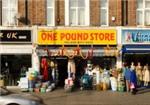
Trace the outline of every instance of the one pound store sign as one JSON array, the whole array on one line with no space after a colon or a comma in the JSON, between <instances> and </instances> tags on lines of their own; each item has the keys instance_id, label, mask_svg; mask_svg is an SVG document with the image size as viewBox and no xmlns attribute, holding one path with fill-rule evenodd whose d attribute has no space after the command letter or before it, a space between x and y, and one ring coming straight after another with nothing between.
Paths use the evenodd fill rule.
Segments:
<instances>
[{"instance_id":1,"label":"one pound store sign","mask_svg":"<svg viewBox=\"0 0 150 105\"><path fill-rule=\"evenodd\" d=\"M46 30L42 29L44 30L38 30L38 44L41 45L92 45L90 44L95 45L104 45L108 44L111 45L115 45L117 43L117 39L116 30L106 30L108 29L100 30Z\"/></svg>"}]
</instances>

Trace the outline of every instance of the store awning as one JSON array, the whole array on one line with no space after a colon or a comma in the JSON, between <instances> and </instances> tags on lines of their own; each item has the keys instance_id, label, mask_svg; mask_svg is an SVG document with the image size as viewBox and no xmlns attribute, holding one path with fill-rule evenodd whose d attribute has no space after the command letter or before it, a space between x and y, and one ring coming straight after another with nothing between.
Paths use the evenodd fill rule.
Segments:
<instances>
[{"instance_id":1,"label":"store awning","mask_svg":"<svg viewBox=\"0 0 150 105\"><path fill-rule=\"evenodd\" d=\"M47 48L43 47L38 47L36 50L37 55L40 56L48 56L48 54L46 50L43 49L48 49L51 54L53 54L57 52L59 51L57 50L61 50L57 47L56 48L54 47L45 47ZM93 52L93 56L105 56L104 49L103 47L94 47ZM80 49L82 50L81 51L84 56L87 54L90 49L90 47L84 47ZM70 47L68 48L67 49L68 52L72 52L73 50L71 49L74 49ZM113 54L114 50L110 50L110 54L112 52Z\"/></svg>"},{"instance_id":2,"label":"store awning","mask_svg":"<svg viewBox=\"0 0 150 105\"><path fill-rule=\"evenodd\" d=\"M123 53L150 53L150 45L123 45L123 48L122 49Z\"/></svg>"}]
</instances>

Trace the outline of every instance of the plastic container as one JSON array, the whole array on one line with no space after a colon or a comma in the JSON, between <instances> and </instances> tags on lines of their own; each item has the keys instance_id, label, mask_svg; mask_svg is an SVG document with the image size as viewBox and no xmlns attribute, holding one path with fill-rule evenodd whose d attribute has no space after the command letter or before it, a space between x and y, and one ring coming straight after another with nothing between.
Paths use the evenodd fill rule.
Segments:
<instances>
[{"instance_id":1,"label":"plastic container","mask_svg":"<svg viewBox=\"0 0 150 105\"><path fill-rule=\"evenodd\" d=\"M29 88L34 88L35 86L35 81L31 80L29 80Z\"/></svg>"},{"instance_id":2,"label":"plastic container","mask_svg":"<svg viewBox=\"0 0 150 105\"><path fill-rule=\"evenodd\" d=\"M49 84L48 82L44 82L43 84L42 82L42 88L47 88Z\"/></svg>"},{"instance_id":3,"label":"plastic container","mask_svg":"<svg viewBox=\"0 0 150 105\"><path fill-rule=\"evenodd\" d=\"M107 84L105 83L103 83L103 91L107 90Z\"/></svg>"},{"instance_id":4,"label":"plastic container","mask_svg":"<svg viewBox=\"0 0 150 105\"><path fill-rule=\"evenodd\" d=\"M41 93L45 93L46 92L46 88L41 88L40 91Z\"/></svg>"},{"instance_id":5,"label":"plastic container","mask_svg":"<svg viewBox=\"0 0 150 105\"><path fill-rule=\"evenodd\" d=\"M3 87L4 85L4 80L0 80L0 86Z\"/></svg>"},{"instance_id":6,"label":"plastic container","mask_svg":"<svg viewBox=\"0 0 150 105\"><path fill-rule=\"evenodd\" d=\"M36 71L35 71L32 73L33 77L37 77L38 76L38 72Z\"/></svg>"},{"instance_id":7,"label":"plastic container","mask_svg":"<svg viewBox=\"0 0 150 105\"><path fill-rule=\"evenodd\" d=\"M40 91L40 89L38 88L34 88L34 92L39 93Z\"/></svg>"},{"instance_id":8,"label":"plastic container","mask_svg":"<svg viewBox=\"0 0 150 105\"><path fill-rule=\"evenodd\" d=\"M35 88L40 88L41 87L41 83L36 83L35 86Z\"/></svg>"},{"instance_id":9,"label":"plastic container","mask_svg":"<svg viewBox=\"0 0 150 105\"><path fill-rule=\"evenodd\" d=\"M125 85L123 81L119 81L121 82L118 82L118 91L120 92L124 92L125 90Z\"/></svg>"},{"instance_id":10,"label":"plastic container","mask_svg":"<svg viewBox=\"0 0 150 105\"><path fill-rule=\"evenodd\" d=\"M124 92L124 88L126 87L123 86L118 86L118 91L120 92Z\"/></svg>"},{"instance_id":11,"label":"plastic container","mask_svg":"<svg viewBox=\"0 0 150 105\"><path fill-rule=\"evenodd\" d=\"M33 88L29 88L29 92L33 92L35 90Z\"/></svg>"},{"instance_id":12,"label":"plastic container","mask_svg":"<svg viewBox=\"0 0 150 105\"><path fill-rule=\"evenodd\" d=\"M114 77L110 77L111 87L112 91L117 91L117 79Z\"/></svg>"}]
</instances>

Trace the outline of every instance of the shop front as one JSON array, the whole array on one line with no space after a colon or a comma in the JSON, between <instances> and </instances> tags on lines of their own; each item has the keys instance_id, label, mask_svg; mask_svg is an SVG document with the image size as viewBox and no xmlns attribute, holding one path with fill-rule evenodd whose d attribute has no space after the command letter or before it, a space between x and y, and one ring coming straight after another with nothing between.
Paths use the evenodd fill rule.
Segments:
<instances>
[{"instance_id":1,"label":"shop front","mask_svg":"<svg viewBox=\"0 0 150 105\"><path fill-rule=\"evenodd\" d=\"M98 65L101 69L105 69L109 70L111 68L115 67L116 63L116 57L118 56L117 43L117 34L116 29L76 29L72 28L60 29L62 28L55 29L39 28L38 31L38 43L37 41L38 47L36 48L36 52L40 59L40 71L43 76L45 76L45 80L53 80L58 81L58 85L60 86L64 86L65 80L67 77L71 76L76 78L76 86L79 86L79 80L81 77L86 71L87 64L91 64L92 65L92 69ZM48 69L48 71L46 72L44 68ZM47 75L45 73L50 73Z\"/></svg>"},{"instance_id":2,"label":"shop front","mask_svg":"<svg viewBox=\"0 0 150 105\"><path fill-rule=\"evenodd\" d=\"M123 62L126 62L130 66L132 61L136 67L137 66L139 62L142 67L146 65L146 64L150 65L150 60L149 62L150 56L150 30L148 29L123 29L122 32L122 45L123 43L122 47L123 57Z\"/></svg>"},{"instance_id":3,"label":"shop front","mask_svg":"<svg viewBox=\"0 0 150 105\"><path fill-rule=\"evenodd\" d=\"M22 75L25 75L22 73L23 69L25 74L26 70L27 72L29 67L32 67L32 30L30 29L6 29L2 28L0 31L0 46L1 70L1 81L5 81L3 82L5 83L0 85L12 86L16 86L18 85L17 81L19 80Z\"/></svg>"}]
</instances>

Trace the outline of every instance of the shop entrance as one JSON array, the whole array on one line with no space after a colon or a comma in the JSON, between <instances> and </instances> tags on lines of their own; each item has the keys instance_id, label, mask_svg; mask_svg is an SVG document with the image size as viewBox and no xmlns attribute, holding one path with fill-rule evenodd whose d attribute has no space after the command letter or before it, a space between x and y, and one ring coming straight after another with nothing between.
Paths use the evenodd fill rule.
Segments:
<instances>
[{"instance_id":1,"label":"shop entrance","mask_svg":"<svg viewBox=\"0 0 150 105\"><path fill-rule=\"evenodd\" d=\"M65 79L69 78L68 77L68 64L69 58L67 57L50 57L49 59L55 62L56 64L57 62L58 76L58 86L60 87L64 87L65 83ZM79 80L84 73L84 69L86 65L87 61L88 60L85 60L80 57L74 57L73 61L75 62L76 75L74 76L76 76L75 85L78 87L80 83L79 84Z\"/></svg>"},{"instance_id":2,"label":"shop entrance","mask_svg":"<svg viewBox=\"0 0 150 105\"><path fill-rule=\"evenodd\" d=\"M56 60L58 67L58 76L59 74L58 79L58 86L63 87L64 86L64 82L68 75L67 72L67 64L68 62L67 57L57 57Z\"/></svg>"},{"instance_id":3,"label":"shop entrance","mask_svg":"<svg viewBox=\"0 0 150 105\"><path fill-rule=\"evenodd\" d=\"M31 55L1 55L1 74L4 79L6 87L7 86L14 86L18 85L17 82L20 78L21 76L21 70L23 69L27 71L28 71L28 68L31 67Z\"/></svg>"},{"instance_id":4,"label":"shop entrance","mask_svg":"<svg viewBox=\"0 0 150 105\"><path fill-rule=\"evenodd\" d=\"M150 54L146 53L147 54L142 54L138 53L140 54L135 53L129 54L131 53L127 53L123 55L123 61L127 63L128 66L129 64L130 66L131 62L135 62L134 63L136 66L139 61L143 67L145 65L147 64L150 65Z\"/></svg>"},{"instance_id":5,"label":"shop entrance","mask_svg":"<svg viewBox=\"0 0 150 105\"><path fill-rule=\"evenodd\" d=\"M69 78L68 77L68 71L67 73L68 69L68 62L69 58L65 57L57 57L55 58L57 63L58 67L59 78L57 79L59 79L58 86L63 87L65 82L65 79ZM80 57L74 57L74 59L73 59L75 63L76 75L75 74L76 77L75 84L78 88L79 84L79 80L84 73L84 68L86 65L86 60L85 60Z\"/></svg>"}]
</instances>

